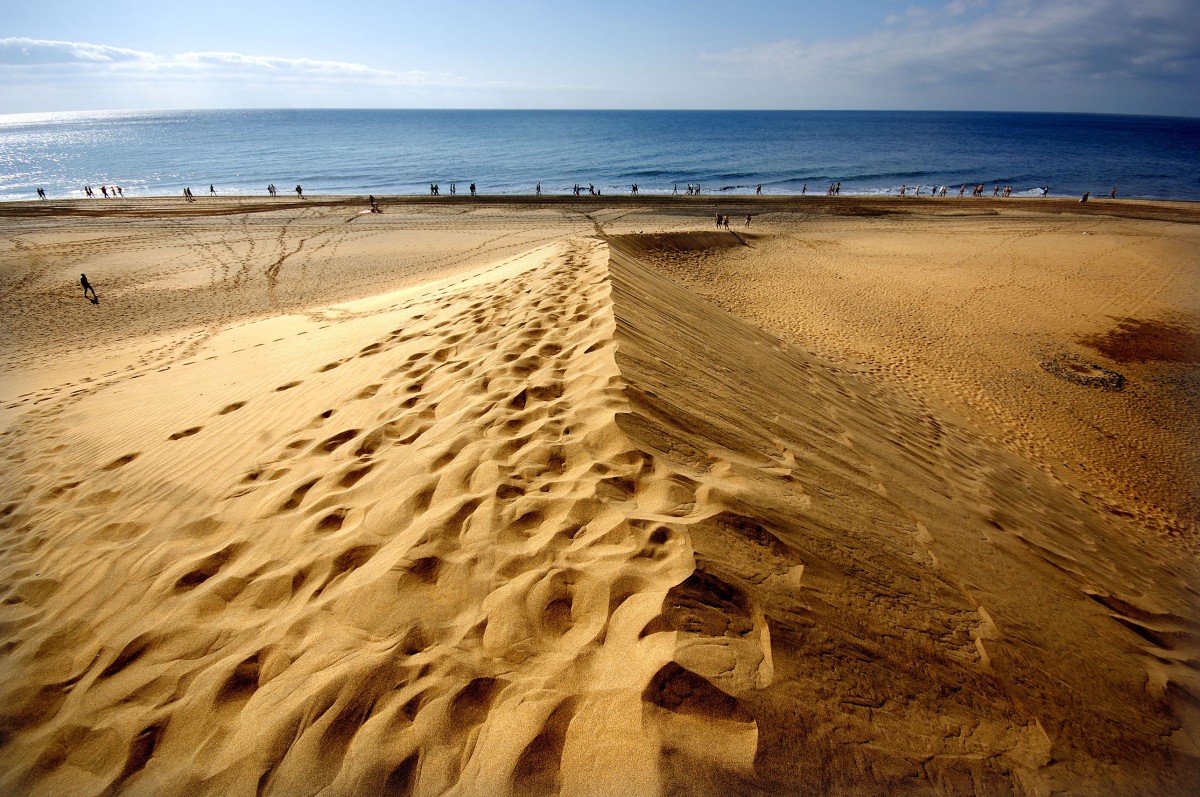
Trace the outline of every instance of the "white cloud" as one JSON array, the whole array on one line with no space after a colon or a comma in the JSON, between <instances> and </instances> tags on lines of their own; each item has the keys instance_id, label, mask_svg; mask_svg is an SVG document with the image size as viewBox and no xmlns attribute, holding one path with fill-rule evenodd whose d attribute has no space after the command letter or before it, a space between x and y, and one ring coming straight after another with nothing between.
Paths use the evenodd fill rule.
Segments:
<instances>
[{"instance_id":1,"label":"white cloud","mask_svg":"<svg viewBox=\"0 0 1200 797\"><path fill-rule=\"evenodd\" d=\"M42 65L75 63L96 64L126 62L152 62L158 59L153 54L130 49L80 42L70 42L12 37L0 38L0 65Z\"/></svg>"},{"instance_id":2,"label":"white cloud","mask_svg":"<svg viewBox=\"0 0 1200 797\"><path fill-rule=\"evenodd\" d=\"M229 52L189 52L173 57L172 65L200 69L242 71L249 70L265 76L281 77L288 76L314 76L401 85L436 85L460 83L463 78L449 73L434 73L417 70L402 72L379 69L357 63L249 55Z\"/></svg>"},{"instance_id":3,"label":"white cloud","mask_svg":"<svg viewBox=\"0 0 1200 797\"><path fill-rule=\"evenodd\" d=\"M986 0L952 0L943 9L944 13L949 16L959 16L974 8L983 8L986 4Z\"/></svg>"},{"instance_id":4,"label":"white cloud","mask_svg":"<svg viewBox=\"0 0 1200 797\"><path fill-rule=\"evenodd\" d=\"M9 37L0 39L0 85L9 88L10 101L0 111L44 110L44 107L24 107L42 97L66 98L85 91L104 107L145 107L161 105L163 96L175 96L175 102L186 108L206 104L214 97L218 105L238 105L240 101L256 103L304 105L315 97L323 104L337 102L337 91L344 91L341 102L369 104L404 101L397 91L442 89L466 85L463 77L445 72L386 70L357 63L224 52L193 52L165 55L99 44ZM271 86L280 92L271 95Z\"/></svg>"},{"instance_id":5,"label":"white cloud","mask_svg":"<svg viewBox=\"0 0 1200 797\"><path fill-rule=\"evenodd\" d=\"M1194 90L1200 83L1200 18L1188 0L1149 0L1137 3L1114 0L1061 0L1057 2L956 0L936 9L918 6L888 17L883 27L867 35L841 40L783 40L707 55L709 62L739 80L765 82L792 92L801 107L821 107L803 102L808 98L862 98L890 104L876 107L997 107L996 102L1014 109L1109 110L1116 112L1158 112L1120 106L1123 100L1137 101L1139 88L1153 87L1181 98L1177 114L1200 114L1200 98ZM1115 107L1101 108L1107 94Z\"/></svg>"}]
</instances>

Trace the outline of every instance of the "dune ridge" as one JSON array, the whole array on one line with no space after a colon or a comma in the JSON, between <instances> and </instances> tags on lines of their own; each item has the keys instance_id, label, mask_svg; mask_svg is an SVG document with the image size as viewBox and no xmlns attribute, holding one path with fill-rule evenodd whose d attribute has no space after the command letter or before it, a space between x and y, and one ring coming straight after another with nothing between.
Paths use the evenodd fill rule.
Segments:
<instances>
[{"instance_id":1,"label":"dune ridge","mask_svg":"<svg viewBox=\"0 0 1200 797\"><path fill-rule=\"evenodd\" d=\"M563 239L462 277L302 315L229 326L162 362L28 410L0 443L12 473L0 502L4 540L2 791L32 794L643 794L908 793L912 794L1191 793L1199 778L1194 568L1153 543L1133 545L1128 521L1096 512L1022 460L994 448L951 412L847 372L721 311L642 264L637 236Z\"/></svg>"}]
</instances>

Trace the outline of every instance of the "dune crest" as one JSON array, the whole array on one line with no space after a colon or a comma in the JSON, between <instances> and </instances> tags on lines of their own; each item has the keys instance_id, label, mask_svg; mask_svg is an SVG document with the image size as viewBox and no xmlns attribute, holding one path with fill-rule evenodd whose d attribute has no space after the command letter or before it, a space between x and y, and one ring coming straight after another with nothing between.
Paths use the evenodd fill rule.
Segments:
<instances>
[{"instance_id":1,"label":"dune crest","mask_svg":"<svg viewBox=\"0 0 1200 797\"><path fill-rule=\"evenodd\" d=\"M831 793L1189 793L1197 775L1197 638L1188 568L1131 542L1123 520L1099 515L1021 460L989 447L964 423L933 407L836 369L711 306L639 263L636 239L573 238L439 284L300 316L227 328L162 367L150 367L27 412L1 444L13 470L3 495L6 648L0 690L3 713L0 791L32 794L222 794L601 795Z\"/></svg>"}]
</instances>

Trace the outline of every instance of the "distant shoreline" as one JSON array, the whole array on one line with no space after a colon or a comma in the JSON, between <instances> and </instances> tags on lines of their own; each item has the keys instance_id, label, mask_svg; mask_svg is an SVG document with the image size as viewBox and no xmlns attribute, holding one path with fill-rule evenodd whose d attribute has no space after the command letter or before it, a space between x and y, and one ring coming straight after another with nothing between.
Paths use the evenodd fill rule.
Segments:
<instances>
[{"instance_id":1,"label":"distant shoreline","mask_svg":"<svg viewBox=\"0 0 1200 797\"><path fill-rule=\"evenodd\" d=\"M571 208L581 210L616 207L703 214L724 213L744 215L774 212L808 213L825 216L938 215L992 215L1005 211L1108 216L1200 224L1200 201L1092 198L1086 204L1072 198L988 197L937 197L789 195L727 196L718 195L610 195L594 196L511 194L463 196L375 195L386 215L388 207L443 207L447 205L487 207ZM243 213L258 213L318 207L366 210L368 195L312 194L301 200L286 196L274 198L249 195L199 196L191 203L178 196L129 197L117 199L74 199L0 201L0 218L90 217L95 218L137 218L218 216Z\"/></svg>"}]
</instances>

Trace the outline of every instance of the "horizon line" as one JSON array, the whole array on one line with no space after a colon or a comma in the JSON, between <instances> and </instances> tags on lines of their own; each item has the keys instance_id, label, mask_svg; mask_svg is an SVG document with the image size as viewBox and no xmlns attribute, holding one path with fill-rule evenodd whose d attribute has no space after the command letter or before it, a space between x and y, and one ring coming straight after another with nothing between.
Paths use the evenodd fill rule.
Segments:
<instances>
[{"instance_id":1,"label":"horizon line","mask_svg":"<svg viewBox=\"0 0 1200 797\"><path fill-rule=\"evenodd\" d=\"M262 106L158 108L117 108L0 112L0 118L7 117L67 114L162 113L220 112L245 111L305 112L322 111L405 111L428 112L565 113L878 113L1005 115L1092 116L1200 120L1200 116L1092 111L991 110L973 109L893 109L783 108L624 108L618 107L574 108L436 107L354 106L271 107Z\"/></svg>"}]
</instances>

